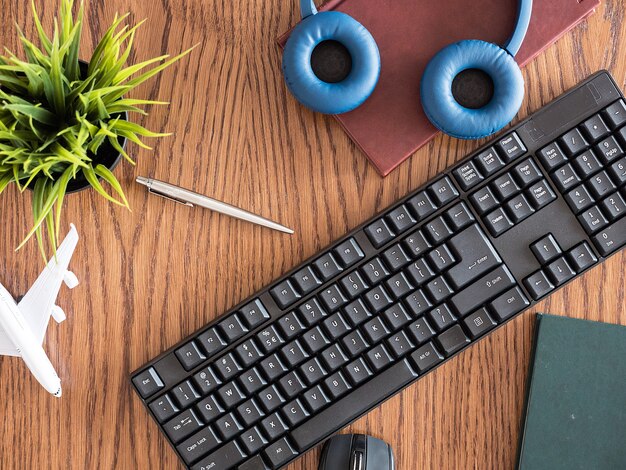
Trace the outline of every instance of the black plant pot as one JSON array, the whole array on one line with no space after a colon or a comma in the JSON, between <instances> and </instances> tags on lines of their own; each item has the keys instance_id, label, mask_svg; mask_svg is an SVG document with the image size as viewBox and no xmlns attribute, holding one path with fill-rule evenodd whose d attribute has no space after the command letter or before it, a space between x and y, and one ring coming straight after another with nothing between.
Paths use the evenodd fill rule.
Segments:
<instances>
[{"instance_id":1,"label":"black plant pot","mask_svg":"<svg viewBox=\"0 0 626 470\"><path fill-rule=\"evenodd\" d=\"M121 153L115 149L108 139L105 139L100 146L96 154L89 152L88 156L92 159L92 164L94 168L99 164L103 165L111 171L117 166L123 157ZM90 188L91 186L82 173L78 173L75 179L70 179L67 185L66 194L75 193ZM83 76L87 74L88 63L81 60L79 64L80 71ZM118 117L122 120L128 120L128 114L125 112L110 116L112 120ZM128 140L123 137L118 137L118 143L124 149ZM33 190L35 185L35 179L27 188Z\"/></svg>"}]
</instances>

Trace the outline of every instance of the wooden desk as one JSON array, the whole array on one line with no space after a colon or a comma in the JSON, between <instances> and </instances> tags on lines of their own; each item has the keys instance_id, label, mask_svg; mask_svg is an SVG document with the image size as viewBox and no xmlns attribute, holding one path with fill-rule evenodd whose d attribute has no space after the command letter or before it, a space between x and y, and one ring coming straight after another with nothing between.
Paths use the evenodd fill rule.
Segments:
<instances>
[{"instance_id":1,"label":"wooden desk","mask_svg":"<svg viewBox=\"0 0 626 470\"><path fill-rule=\"evenodd\" d=\"M206 0L168 1L88 1L84 49L89 52L116 12L132 11L131 20L150 18L136 39L140 48L133 61L202 44L191 56L134 95L172 101L169 108L155 108L140 122L152 129L173 131L175 135L155 143L153 153L129 146L138 161L137 169L123 164L116 170L134 211L119 210L91 191L68 197L63 219L65 228L74 221L82 237L71 267L83 283L72 292L64 288L58 301L69 317L62 325L50 324L44 346L63 381L63 399L54 399L41 388L18 358L0 358L0 469L160 469L181 468L176 457L131 389L127 374L388 205L467 154L480 144L439 137L382 180L333 119L305 111L288 95L281 76L279 53L273 39L297 19L296 1L268 0L263 2ZM626 254L621 254L581 278L352 425L347 431L371 433L392 443L399 469L506 469L514 467L536 310L626 325L625 274ZM595 14L524 69L527 93L519 118L526 116L596 70L607 67L623 88L626 80L626 0L605 0ZM0 197L3 224L0 233L0 280L14 295L25 293L43 266L34 242L15 254L14 250L31 224L30 195L20 196L14 187ZM295 229L296 235L288 236L203 210L194 210L153 197L133 182L136 175L150 175L178 183L273 218ZM27 1L4 1L1 43L16 51L17 41L12 19L34 37ZM318 450L288 467L292 470L317 469ZM36 0L48 28L57 2Z\"/></svg>"}]
</instances>

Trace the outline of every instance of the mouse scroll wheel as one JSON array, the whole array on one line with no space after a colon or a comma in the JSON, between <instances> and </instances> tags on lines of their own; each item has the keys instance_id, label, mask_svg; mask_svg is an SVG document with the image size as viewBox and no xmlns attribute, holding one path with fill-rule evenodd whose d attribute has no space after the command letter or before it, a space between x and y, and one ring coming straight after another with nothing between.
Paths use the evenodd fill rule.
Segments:
<instances>
[{"instance_id":1,"label":"mouse scroll wheel","mask_svg":"<svg viewBox=\"0 0 626 470\"><path fill-rule=\"evenodd\" d=\"M364 456L363 452L359 451L356 451L353 455L352 460L352 464L350 468L350 470L364 470Z\"/></svg>"}]
</instances>

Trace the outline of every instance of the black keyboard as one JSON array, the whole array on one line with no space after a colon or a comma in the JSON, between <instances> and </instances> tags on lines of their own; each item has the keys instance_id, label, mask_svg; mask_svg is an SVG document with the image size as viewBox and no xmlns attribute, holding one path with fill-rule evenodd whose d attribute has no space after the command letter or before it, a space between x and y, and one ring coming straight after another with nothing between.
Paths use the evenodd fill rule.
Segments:
<instances>
[{"instance_id":1,"label":"black keyboard","mask_svg":"<svg viewBox=\"0 0 626 470\"><path fill-rule=\"evenodd\" d=\"M284 466L541 299L621 249L626 242L626 106L622 95L608 72L598 72L509 131L409 195L132 374L135 389L185 465L195 470L267 470Z\"/></svg>"}]
</instances>

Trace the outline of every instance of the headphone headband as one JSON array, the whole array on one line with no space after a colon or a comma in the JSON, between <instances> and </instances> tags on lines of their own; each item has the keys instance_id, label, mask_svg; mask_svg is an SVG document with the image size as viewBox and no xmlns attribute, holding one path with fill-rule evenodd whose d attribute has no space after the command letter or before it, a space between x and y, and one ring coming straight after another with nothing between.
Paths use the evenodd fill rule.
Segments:
<instances>
[{"instance_id":1,"label":"headphone headband","mask_svg":"<svg viewBox=\"0 0 626 470\"><path fill-rule=\"evenodd\" d=\"M518 11L515 29L511 37L504 47L511 56L515 56L521 47L529 26L532 10L532 0L518 0ZM302 0L303 4L306 0Z\"/></svg>"},{"instance_id":2,"label":"headphone headband","mask_svg":"<svg viewBox=\"0 0 626 470\"><path fill-rule=\"evenodd\" d=\"M316 8L313 0L300 0L300 6L302 19L304 19L309 16L314 15L318 12Z\"/></svg>"}]
</instances>

